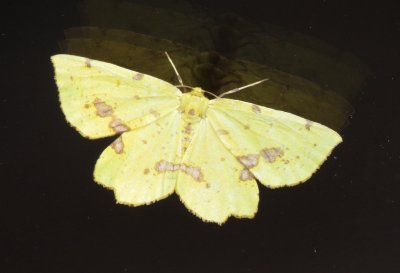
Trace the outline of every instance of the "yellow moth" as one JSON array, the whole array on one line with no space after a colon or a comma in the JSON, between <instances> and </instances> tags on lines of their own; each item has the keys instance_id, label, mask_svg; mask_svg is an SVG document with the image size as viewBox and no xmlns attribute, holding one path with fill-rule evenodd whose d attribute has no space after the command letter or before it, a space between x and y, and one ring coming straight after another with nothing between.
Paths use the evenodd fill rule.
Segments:
<instances>
[{"instance_id":1,"label":"yellow moth","mask_svg":"<svg viewBox=\"0 0 400 273\"><path fill-rule=\"evenodd\" d=\"M95 166L94 177L96 182L114 191L118 203L135 206L153 203L175 192L190 211L205 221L222 224L231 216L242 218L253 218L257 210L259 199L257 181L271 188L296 185L308 179L318 168L342 139L336 132L322 125L292 114L241 101L219 97L210 100L203 95L205 91L197 87L183 94L178 87L157 78L107 63L73 55L56 55L51 57L55 70L55 75L62 109L68 122L84 136L92 139L115 135L119 136L102 153ZM224 95L237 91L225 91Z\"/></svg>"}]
</instances>

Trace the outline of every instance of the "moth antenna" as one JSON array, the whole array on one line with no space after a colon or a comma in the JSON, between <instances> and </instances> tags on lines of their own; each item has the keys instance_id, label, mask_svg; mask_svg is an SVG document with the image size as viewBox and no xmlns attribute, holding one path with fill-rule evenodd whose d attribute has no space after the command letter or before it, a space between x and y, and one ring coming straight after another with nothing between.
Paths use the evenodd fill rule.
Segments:
<instances>
[{"instance_id":1,"label":"moth antenna","mask_svg":"<svg viewBox=\"0 0 400 273\"><path fill-rule=\"evenodd\" d=\"M255 85L257 85L265 81L270 80L269 79L265 79L258 81L238 88L237 88L224 92L217 97L221 98L226 95L230 94L235 93L246 88L251 87Z\"/></svg>"},{"instance_id":2,"label":"moth antenna","mask_svg":"<svg viewBox=\"0 0 400 273\"><path fill-rule=\"evenodd\" d=\"M175 87L179 87L193 89L194 87L186 85L185 85L179 84L181 85L175 85Z\"/></svg>"},{"instance_id":3,"label":"moth antenna","mask_svg":"<svg viewBox=\"0 0 400 273\"><path fill-rule=\"evenodd\" d=\"M215 97L215 98L219 98L219 96L218 96L213 93L209 91L203 90L203 92L207 93Z\"/></svg>"},{"instance_id":4,"label":"moth antenna","mask_svg":"<svg viewBox=\"0 0 400 273\"><path fill-rule=\"evenodd\" d=\"M167 52L165 50L165 53L174 70L179 82L182 87L186 87L183 83L182 79L172 60Z\"/></svg>"},{"instance_id":5,"label":"moth antenna","mask_svg":"<svg viewBox=\"0 0 400 273\"><path fill-rule=\"evenodd\" d=\"M215 97L215 98L219 98L218 96L213 93L209 91L205 90L202 89L203 92L206 93L207 93ZM194 89L194 87L186 85L174 85L177 87L181 87L185 88Z\"/></svg>"}]
</instances>

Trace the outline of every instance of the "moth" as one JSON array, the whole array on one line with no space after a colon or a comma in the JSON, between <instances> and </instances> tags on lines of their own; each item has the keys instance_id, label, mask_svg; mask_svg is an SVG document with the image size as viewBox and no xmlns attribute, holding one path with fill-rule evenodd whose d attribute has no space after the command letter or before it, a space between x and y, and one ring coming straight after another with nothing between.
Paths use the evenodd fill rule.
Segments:
<instances>
[{"instance_id":1,"label":"moth","mask_svg":"<svg viewBox=\"0 0 400 273\"><path fill-rule=\"evenodd\" d=\"M157 78L108 63L77 56L60 54L52 57L62 110L67 120L82 136L93 139L116 135L115 140L102 152L95 166L94 180L105 187L113 190L118 203L134 206L150 204L176 193L187 209L204 221L222 224L231 216L239 218L253 218L257 211L259 199L259 190L256 180L270 188L296 185L307 180L316 171L342 139L339 134L323 125L289 113L238 100L229 99L224 96L260 82L226 92L210 100L204 95L206 91L196 87L184 93L178 88L185 86L171 60L172 65L181 84L176 86Z\"/></svg>"}]
</instances>

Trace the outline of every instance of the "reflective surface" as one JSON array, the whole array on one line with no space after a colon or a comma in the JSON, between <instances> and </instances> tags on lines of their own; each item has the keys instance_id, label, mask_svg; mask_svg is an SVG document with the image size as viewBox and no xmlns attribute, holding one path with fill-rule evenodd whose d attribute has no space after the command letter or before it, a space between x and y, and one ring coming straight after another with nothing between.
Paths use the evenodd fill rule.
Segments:
<instances>
[{"instance_id":1,"label":"reflective surface","mask_svg":"<svg viewBox=\"0 0 400 273\"><path fill-rule=\"evenodd\" d=\"M221 15L231 11L257 26L265 24L280 27L279 31L271 28L262 33L271 37L278 32L288 41L298 40L290 31L320 39L337 50L335 56L324 46L306 43L308 52L318 52L338 65L342 78L332 89L343 98L353 111L347 111L340 132L344 140L320 169L307 183L295 187L271 190L261 186L259 210L254 220L230 219L223 227L203 223L182 207L176 195L152 205L133 208L115 204L113 193L94 184L92 176L95 160L112 139L86 140L67 124L60 109L49 56L61 52L58 43L65 39L64 30L73 27L84 26L83 5L76 2L54 3L50 1L27 5L20 3L5 4L6 22L1 31L3 84L1 94L3 144L1 148L1 198L2 260L4 272L303 272L398 272L400 267L398 259L400 234L399 225L400 146L399 140L400 20L394 5L385 5L380 2L353 4L328 0L303 3L292 1L266 4L262 1L246 1L246 6L228 1L189 1L186 6L180 1L148 1L136 1L156 9L175 10L173 18L181 20L177 13L190 17L203 18L200 22L208 27L205 33L195 33L184 28L163 37L153 26L145 25L147 17L139 18L143 28L135 31L183 44L195 50L208 52L205 59L209 60L213 50L229 60L244 60L233 49L238 45L234 40L227 43L221 42L223 30L243 27L234 20L222 20ZM312 83L335 82L330 69L316 70L312 73L295 73L291 62L279 64L276 57L269 65L296 77L322 73L312 79ZM343 66L356 63L344 57L343 52L350 54L363 64L358 76L346 78ZM189 44L193 35L204 37L211 27L216 26L212 38ZM116 1L107 9L112 10L124 2ZM200 11L195 2L201 3L209 12ZM263 39L244 42L260 45ZM105 15L100 28L109 22ZM129 16L130 8L124 6L123 11ZM197 70L197 79L202 79L201 70ZM259 34L261 28L247 32ZM203 14L208 14L212 21L204 19ZM172 20L158 25L172 25ZM225 68L212 65L211 70ZM195 59L205 61L199 54ZM259 60L256 65L266 65ZM228 72L240 70L235 67Z\"/></svg>"}]
</instances>

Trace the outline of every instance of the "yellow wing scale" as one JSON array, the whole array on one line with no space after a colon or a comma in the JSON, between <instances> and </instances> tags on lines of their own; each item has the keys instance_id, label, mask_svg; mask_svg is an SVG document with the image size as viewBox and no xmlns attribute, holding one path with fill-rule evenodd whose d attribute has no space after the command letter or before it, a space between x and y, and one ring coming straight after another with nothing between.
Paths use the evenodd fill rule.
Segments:
<instances>
[{"instance_id":1,"label":"yellow wing scale","mask_svg":"<svg viewBox=\"0 0 400 273\"><path fill-rule=\"evenodd\" d=\"M170 84L153 77L110 64L77 56L60 54L51 57L55 68L55 76L59 91L61 106L66 118L83 136L91 138L98 138L116 134L146 125L176 109L179 105L180 90Z\"/></svg>"},{"instance_id":2,"label":"yellow wing scale","mask_svg":"<svg viewBox=\"0 0 400 273\"><path fill-rule=\"evenodd\" d=\"M228 99L211 100L207 116L216 132L225 132L219 135L220 139L233 155L247 167L261 183L272 188L295 185L308 179L329 155L331 151L342 139L336 132L322 125L288 113L240 101Z\"/></svg>"},{"instance_id":3,"label":"yellow wing scale","mask_svg":"<svg viewBox=\"0 0 400 273\"><path fill-rule=\"evenodd\" d=\"M241 174L244 168L226 148L218 138L207 119L200 120L200 122L197 132L193 137L192 141L186 152L182 161L187 166L191 166L198 170L199 175L189 175L180 171L177 181L176 191L182 201L188 209L201 218L206 221L216 222L220 224L226 221L228 217L232 215L239 218L252 218L257 211L258 203L258 187L256 182L251 176L241 180Z\"/></svg>"},{"instance_id":4,"label":"yellow wing scale","mask_svg":"<svg viewBox=\"0 0 400 273\"><path fill-rule=\"evenodd\" d=\"M309 178L327 157L335 146L341 142L341 137L334 131L322 125L288 113L236 100L218 98L210 101L204 97L201 88L194 88L191 92L183 94L174 86L156 78L107 63L70 55L56 55L51 58L55 68L55 74L62 109L68 121L85 137L97 138L116 134L120 135L102 153L95 166L94 178L97 183L114 190L117 202L134 206L149 204L167 197L175 191L188 209L203 220L222 224L231 216L242 218L253 218L257 210L259 198L256 178L263 184L270 187L278 187L295 185Z\"/></svg>"},{"instance_id":5,"label":"yellow wing scale","mask_svg":"<svg viewBox=\"0 0 400 273\"><path fill-rule=\"evenodd\" d=\"M145 204L149 204L164 198L173 193L175 189L177 174L172 172L161 172L157 166L161 160L173 163L179 163L179 159L181 150L180 143L181 137L179 129L181 122L178 116L180 114L176 112L161 118L153 124L145 126L129 132L124 133L105 149L98 160L95 167L94 176L95 181L104 186L114 190L116 199L118 203L136 206Z\"/></svg>"}]
</instances>

